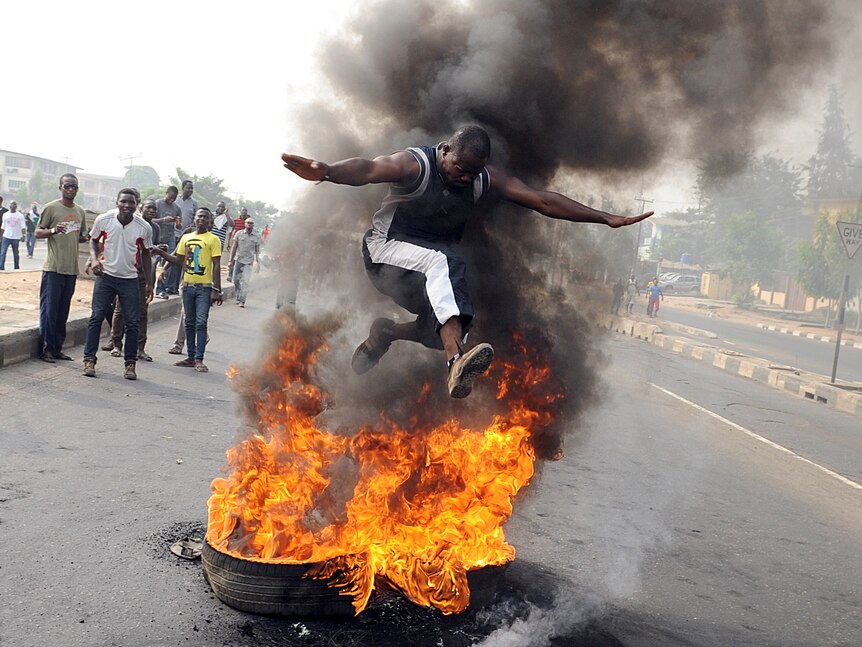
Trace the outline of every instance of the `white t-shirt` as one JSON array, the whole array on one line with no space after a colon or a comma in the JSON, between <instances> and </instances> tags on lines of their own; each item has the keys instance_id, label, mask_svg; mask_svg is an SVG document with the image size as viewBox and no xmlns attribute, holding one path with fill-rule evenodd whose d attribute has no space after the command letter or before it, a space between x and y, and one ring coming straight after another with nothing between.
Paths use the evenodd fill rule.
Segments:
<instances>
[{"instance_id":1,"label":"white t-shirt","mask_svg":"<svg viewBox=\"0 0 862 647\"><path fill-rule=\"evenodd\" d=\"M102 266L104 273L114 277L127 279L137 278L140 261L140 255L143 250L152 248L152 228L142 217L136 214L128 225L124 226L119 220L116 212L108 212L97 217L90 231L92 239L100 239L104 246Z\"/></svg>"},{"instance_id":2,"label":"white t-shirt","mask_svg":"<svg viewBox=\"0 0 862 647\"><path fill-rule=\"evenodd\" d=\"M22 229L26 229L26 224L22 213L18 212L12 213L11 211L3 214L2 221L3 237L12 240L20 240L22 237Z\"/></svg>"}]
</instances>

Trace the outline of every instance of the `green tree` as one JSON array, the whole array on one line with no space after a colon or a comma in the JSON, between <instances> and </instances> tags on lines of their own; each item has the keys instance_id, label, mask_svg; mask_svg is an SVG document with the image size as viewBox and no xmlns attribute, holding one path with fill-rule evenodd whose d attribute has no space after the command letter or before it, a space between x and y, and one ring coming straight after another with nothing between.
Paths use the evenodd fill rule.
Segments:
<instances>
[{"instance_id":1,"label":"green tree","mask_svg":"<svg viewBox=\"0 0 862 647\"><path fill-rule=\"evenodd\" d=\"M771 155L766 155L758 158L748 154L744 154L724 164L706 163L701 166L697 187L702 207L702 214L706 222L704 261L718 265L730 260L723 255L730 248L729 238L736 229L731 227L734 217L746 214L752 216L751 222L775 229L769 240L780 238L787 242L779 249L774 249L771 261L774 269L785 270L793 268L796 262L795 241L809 237L810 225L803 215L802 170L788 161ZM728 168L742 168L733 174L725 174Z\"/></svg>"},{"instance_id":2,"label":"green tree","mask_svg":"<svg viewBox=\"0 0 862 647\"><path fill-rule=\"evenodd\" d=\"M764 219L754 212L733 214L729 217L718 241L720 252L724 260L726 270L733 280L736 290L734 297L737 302L749 302L752 298L750 288L756 282L770 282L775 259L781 253L785 243L779 231L769 225Z\"/></svg>"},{"instance_id":3,"label":"green tree","mask_svg":"<svg viewBox=\"0 0 862 647\"><path fill-rule=\"evenodd\" d=\"M845 271L848 267L848 260L835 224L836 220L860 222L859 211L843 211L833 215L823 209L817 217L813 239L809 241L800 241L798 245L799 268L798 279L806 295L819 299L838 300L842 289ZM859 263L850 263L851 278L849 295L858 294L860 287L860 270Z\"/></svg>"},{"instance_id":4,"label":"green tree","mask_svg":"<svg viewBox=\"0 0 862 647\"><path fill-rule=\"evenodd\" d=\"M859 184L859 172L850 166L857 158L851 147L850 130L844 116L841 104L841 97L836 87L832 86L824 109L823 121L819 132L819 139L816 153L810 158L807 166L808 178L807 191L811 198L845 198L857 195Z\"/></svg>"},{"instance_id":5,"label":"green tree","mask_svg":"<svg viewBox=\"0 0 862 647\"><path fill-rule=\"evenodd\" d=\"M151 166L128 166L123 179L124 186L128 186L137 188L142 191L146 188L151 187L160 187L161 181L157 172Z\"/></svg>"}]
</instances>

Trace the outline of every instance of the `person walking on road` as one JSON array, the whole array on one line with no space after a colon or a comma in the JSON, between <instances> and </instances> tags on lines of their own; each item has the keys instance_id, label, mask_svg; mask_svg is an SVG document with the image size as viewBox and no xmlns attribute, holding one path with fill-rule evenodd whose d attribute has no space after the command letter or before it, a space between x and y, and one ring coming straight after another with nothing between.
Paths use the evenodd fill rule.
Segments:
<instances>
[{"instance_id":1,"label":"person walking on road","mask_svg":"<svg viewBox=\"0 0 862 647\"><path fill-rule=\"evenodd\" d=\"M244 229L235 235L231 247L227 274L232 275L236 290L236 304L241 307L245 307L249 287L254 263L258 272L260 271L260 259L259 255L262 242L261 237L254 232L254 220L249 216L244 222Z\"/></svg>"},{"instance_id":2,"label":"person walking on road","mask_svg":"<svg viewBox=\"0 0 862 647\"><path fill-rule=\"evenodd\" d=\"M663 300L663 293L658 284L658 279L654 279L649 285L647 290L648 296L647 315L650 317L657 317L661 300Z\"/></svg>"},{"instance_id":3,"label":"person walking on road","mask_svg":"<svg viewBox=\"0 0 862 647\"><path fill-rule=\"evenodd\" d=\"M39 219L38 204L39 203L33 202L30 210L25 216L25 223L27 228L26 239L27 258L33 258L35 247L35 243L36 239L35 234L35 229Z\"/></svg>"},{"instance_id":4,"label":"person walking on road","mask_svg":"<svg viewBox=\"0 0 862 647\"><path fill-rule=\"evenodd\" d=\"M44 206L35 233L37 239L47 239L47 251L40 287L40 360L51 363L57 359L71 361L73 359L62 351L66 337L66 325L79 271L78 255L79 243L87 242L88 232L85 210L74 202L79 187L77 177L73 174L65 174L59 179L60 199L50 202Z\"/></svg>"},{"instance_id":5,"label":"person walking on road","mask_svg":"<svg viewBox=\"0 0 862 647\"><path fill-rule=\"evenodd\" d=\"M92 312L88 325L84 351L83 376L95 377L99 338L102 322L111 303L116 299L123 313L125 333L124 350L124 379L137 380L136 369L140 312L140 276L144 278L144 299L152 299L151 269L152 227L144 218L136 214L138 200L136 190L126 187L117 194L117 213L109 212L96 217L91 230L90 255L86 269L96 276L92 300Z\"/></svg>"},{"instance_id":6,"label":"person walking on road","mask_svg":"<svg viewBox=\"0 0 862 647\"><path fill-rule=\"evenodd\" d=\"M640 296L640 292L633 274L630 278L626 287L626 314L632 314L635 304L636 296Z\"/></svg>"}]
</instances>

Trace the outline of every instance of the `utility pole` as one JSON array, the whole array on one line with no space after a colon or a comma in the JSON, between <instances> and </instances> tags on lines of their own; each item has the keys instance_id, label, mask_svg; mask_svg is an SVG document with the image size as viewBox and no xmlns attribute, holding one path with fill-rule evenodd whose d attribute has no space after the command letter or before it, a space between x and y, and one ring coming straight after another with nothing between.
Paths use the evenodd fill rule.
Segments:
<instances>
[{"instance_id":1,"label":"utility pole","mask_svg":"<svg viewBox=\"0 0 862 647\"><path fill-rule=\"evenodd\" d=\"M634 276L636 273L638 258L638 253L640 244L642 229L642 220L638 224L637 235L635 243L632 263L630 275ZM641 214L645 212L645 204L649 203L653 203L653 199L646 199L643 195L644 184L642 179L641 185L640 196L633 198L637 201L640 202L641 206L640 212Z\"/></svg>"}]
</instances>

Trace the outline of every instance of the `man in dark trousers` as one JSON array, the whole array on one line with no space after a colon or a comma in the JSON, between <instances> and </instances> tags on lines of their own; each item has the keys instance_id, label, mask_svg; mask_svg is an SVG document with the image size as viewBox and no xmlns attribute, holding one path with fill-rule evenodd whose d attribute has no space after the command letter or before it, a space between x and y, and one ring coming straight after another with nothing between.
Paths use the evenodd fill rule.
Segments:
<instances>
[{"instance_id":1,"label":"man in dark trousers","mask_svg":"<svg viewBox=\"0 0 862 647\"><path fill-rule=\"evenodd\" d=\"M555 192L533 189L517 178L487 164L491 151L490 137L480 126L463 126L444 143L412 148L372 159L352 158L329 164L286 153L281 156L285 167L306 180L359 186L386 182L392 185L363 240L363 255L368 274L377 289L417 316L415 321L399 325L388 319L378 319L372 324L369 337L354 351L352 370L361 374L373 368L395 340L407 340L445 351L449 369L447 388L452 398L463 398L470 394L475 379L487 371L495 352L486 342L465 350L464 339L474 314L465 279L465 264L452 248L460 241L468 218L476 206L492 199L505 199L549 217L576 222L602 223L614 228L633 224L651 216L653 211L630 218L598 211Z\"/></svg>"}]
</instances>

